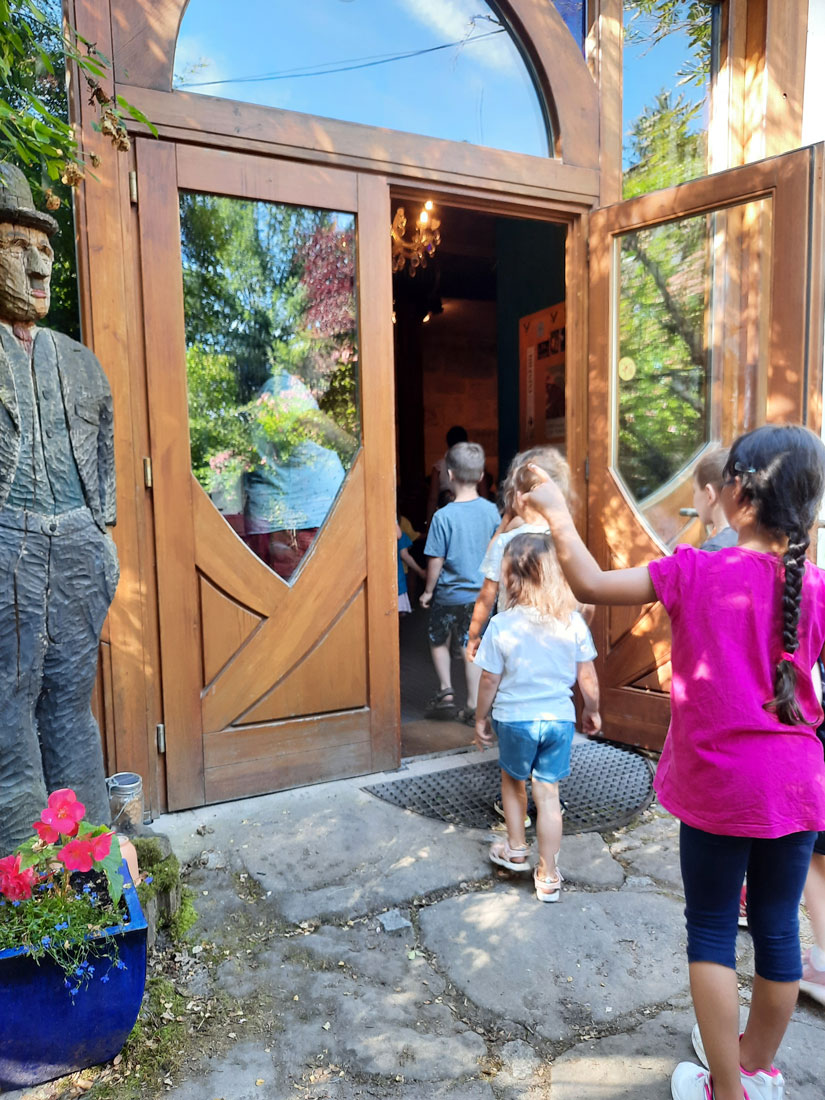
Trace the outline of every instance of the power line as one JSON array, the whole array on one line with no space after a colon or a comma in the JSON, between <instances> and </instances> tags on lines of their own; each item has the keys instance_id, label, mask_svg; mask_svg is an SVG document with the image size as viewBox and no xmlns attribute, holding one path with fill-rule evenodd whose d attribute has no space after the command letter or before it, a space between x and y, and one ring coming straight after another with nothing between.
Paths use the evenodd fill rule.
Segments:
<instances>
[{"instance_id":1,"label":"power line","mask_svg":"<svg viewBox=\"0 0 825 1100\"><path fill-rule=\"evenodd\" d=\"M322 75L328 75L373 67L466 45L504 32L505 28L501 27L495 30L472 36L457 41L395 55L374 55L370 57L354 59L343 63L328 63L321 65L278 71L272 73L255 76L196 82L183 82L175 85L178 89L188 88L292 79Z\"/></svg>"}]
</instances>

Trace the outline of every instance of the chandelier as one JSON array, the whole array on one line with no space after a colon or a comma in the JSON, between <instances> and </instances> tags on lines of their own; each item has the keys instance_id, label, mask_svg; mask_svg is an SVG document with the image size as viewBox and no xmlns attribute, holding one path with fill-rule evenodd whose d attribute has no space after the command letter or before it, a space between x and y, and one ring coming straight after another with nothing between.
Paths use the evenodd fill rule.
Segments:
<instances>
[{"instance_id":1,"label":"chandelier","mask_svg":"<svg viewBox=\"0 0 825 1100\"><path fill-rule=\"evenodd\" d=\"M426 268L428 258L434 254L441 240L439 231L440 220L432 216L434 205L431 200L427 200L422 207L410 239L406 238L407 221L403 207L397 208L391 227L393 266L393 272L399 272L408 266L410 276L414 277L418 268Z\"/></svg>"}]
</instances>

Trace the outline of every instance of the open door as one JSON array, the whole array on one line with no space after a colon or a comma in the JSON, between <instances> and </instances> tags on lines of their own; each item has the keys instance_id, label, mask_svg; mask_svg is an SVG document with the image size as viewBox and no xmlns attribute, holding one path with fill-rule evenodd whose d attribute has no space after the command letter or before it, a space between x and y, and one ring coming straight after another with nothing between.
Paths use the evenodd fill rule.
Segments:
<instances>
[{"instance_id":1,"label":"open door","mask_svg":"<svg viewBox=\"0 0 825 1100\"><path fill-rule=\"evenodd\" d=\"M602 567L630 567L669 552L679 542L703 542L704 534L690 514L694 462L707 446L723 444L764 422L802 422L819 431L822 357L821 244L823 146L814 146L594 211L590 220L590 306L588 544ZM670 625L660 604L647 607L599 609L595 622L605 734L614 740L660 749L669 721Z\"/></svg>"},{"instance_id":2,"label":"open door","mask_svg":"<svg viewBox=\"0 0 825 1100\"><path fill-rule=\"evenodd\" d=\"M169 810L394 766L399 755L397 614L395 602L393 384L388 184L383 178L246 154L138 138L136 145L159 616Z\"/></svg>"}]
</instances>

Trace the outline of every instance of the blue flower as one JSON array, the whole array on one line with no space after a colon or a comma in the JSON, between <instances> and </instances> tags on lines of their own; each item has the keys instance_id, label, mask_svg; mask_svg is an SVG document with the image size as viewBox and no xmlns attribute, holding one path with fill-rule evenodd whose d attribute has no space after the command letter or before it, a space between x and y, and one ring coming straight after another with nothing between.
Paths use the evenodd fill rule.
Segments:
<instances>
[{"instance_id":1,"label":"blue flower","mask_svg":"<svg viewBox=\"0 0 825 1100\"><path fill-rule=\"evenodd\" d=\"M13 900L12 903L13 907L17 908L22 903L18 900Z\"/></svg>"},{"instance_id":2,"label":"blue flower","mask_svg":"<svg viewBox=\"0 0 825 1100\"><path fill-rule=\"evenodd\" d=\"M86 894L90 893L90 892L92 888L90 883L88 883L83 886L83 893Z\"/></svg>"},{"instance_id":3,"label":"blue flower","mask_svg":"<svg viewBox=\"0 0 825 1100\"><path fill-rule=\"evenodd\" d=\"M126 965L121 959L117 959L115 963L115 967L119 970L126 970Z\"/></svg>"},{"instance_id":4,"label":"blue flower","mask_svg":"<svg viewBox=\"0 0 825 1100\"><path fill-rule=\"evenodd\" d=\"M44 936L41 941L41 944L46 947L50 945L52 939L48 936Z\"/></svg>"},{"instance_id":5,"label":"blue flower","mask_svg":"<svg viewBox=\"0 0 825 1100\"><path fill-rule=\"evenodd\" d=\"M59 923L55 925L55 931L59 931L68 929L69 925L67 920L66 922Z\"/></svg>"},{"instance_id":6,"label":"blue flower","mask_svg":"<svg viewBox=\"0 0 825 1100\"><path fill-rule=\"evenodd\" d=\"M102 974L101 979L100 979L102 983L106 983L109 982L109 977L108 973L103 975Z\"/></svg>"},{"instance_id":7,"label":"blue flower","mask_svg":"<svg viewBox=\"0 0 825 1100\"><path fill-rule=\"evenodd\" d=\"M153 876L149 875L144 880L144 884L150 884L153 880Z\"/></svg>"}]
</instances>

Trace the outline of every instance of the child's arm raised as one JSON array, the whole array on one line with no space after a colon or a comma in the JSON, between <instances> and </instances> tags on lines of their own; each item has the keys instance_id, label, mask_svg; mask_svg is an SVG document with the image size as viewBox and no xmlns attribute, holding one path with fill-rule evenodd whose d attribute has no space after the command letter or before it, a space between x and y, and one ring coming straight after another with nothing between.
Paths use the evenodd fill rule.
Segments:
<instances>
[{"instance_id":1,"label":"child's arm raised","mask_svg":"<svg viewBox=\"0 0 825 1100\"><path fill-rule=\"evenodd\" d=\"M536 474L537 484L530 492L519 496L546 519L552 534L558 558L572 591L578 600L584 603L630 605L650 603L657 598L646 566L624 569L603 571L595 560L578 534L561 491L544 470L531 464L530 469Z\"/></svg>"}]
</instances>

